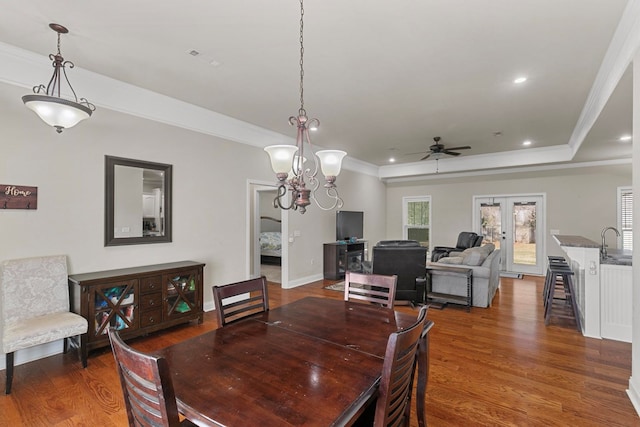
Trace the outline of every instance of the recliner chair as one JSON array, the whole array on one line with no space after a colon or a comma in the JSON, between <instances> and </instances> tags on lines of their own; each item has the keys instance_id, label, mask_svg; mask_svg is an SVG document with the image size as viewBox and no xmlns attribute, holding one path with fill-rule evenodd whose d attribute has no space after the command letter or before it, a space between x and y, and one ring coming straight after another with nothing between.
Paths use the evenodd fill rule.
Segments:
<instances>
[{"instance_id":1,"label":"recliner chair","mask_svg":"<svg viewBox=\"0 0 640 427\"><path fill-rule=\"evenodd\" d=\"M372 273L383 275L398 275L395 300L406 300L417 304L424 303L426 282L426 258L427 248L420 246L419 242L412 240L388 240L378 242L373 248Z\"/></svg>"},{"instance_id":2,"label":"recliner chair","mask_svg":"<svg viewBox=\"0 0 640 427\"><path fill-rule=\"evenodd\" d=\"M455 251L462 251L469 248L473 247L477 247L481 245L483 239L483 235L478 235L474 232L460 232L458 238L458 239L455 247L438 246L434 247L431 258L431 262L437 262L441 258L448 256L450 252Z\"/></svg>"}]
</instances>

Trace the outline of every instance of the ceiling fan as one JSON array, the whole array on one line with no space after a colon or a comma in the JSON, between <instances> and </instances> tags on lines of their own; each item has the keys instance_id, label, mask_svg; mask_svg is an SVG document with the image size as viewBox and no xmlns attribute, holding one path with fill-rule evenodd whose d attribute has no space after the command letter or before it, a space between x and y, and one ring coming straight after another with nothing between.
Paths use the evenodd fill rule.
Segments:
<instances>
[{"instance_id":1,"label":"ceiling fan","mask_svg":"<svg viewBox=\"0 0 640 427\"><path fill-rule=\"evenodd\" d=\"M454 150L460 150L471 149L471 146L463 146L457 147L447 148L442 144L440 143L441 137L434 137L433 139L435 143L429 147L429 152L422 158L419 160L425 160L431 157L437 160L441 158L445 155L456 156L462 154ZM423 154L421 153L411 153L414 154Z\"/></svg>"}]
</instances>

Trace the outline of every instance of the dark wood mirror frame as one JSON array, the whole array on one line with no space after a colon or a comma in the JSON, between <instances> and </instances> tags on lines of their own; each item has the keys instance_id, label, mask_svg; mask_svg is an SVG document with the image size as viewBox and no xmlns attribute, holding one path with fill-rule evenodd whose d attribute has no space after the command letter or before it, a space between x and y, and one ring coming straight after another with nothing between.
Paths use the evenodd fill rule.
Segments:
<instances>
[{"instance_id":1,"label":"dark wood mirror frame","mask_svg":"<svg viewBox=\"0 0 640 427\"><path fill-rule=\"evenodd\" d=\"M172 165L109 156L105 156L105 246L113 246L140 244L163 243L172 242ZM155 236L129 237L115 237L114 232L115 220L114 216L115 208L115 166L125 166L144 169L158 170L164 173L164 199L162 205L162 209L164 217L163 235Z\"/></svg>"}]
</instances>

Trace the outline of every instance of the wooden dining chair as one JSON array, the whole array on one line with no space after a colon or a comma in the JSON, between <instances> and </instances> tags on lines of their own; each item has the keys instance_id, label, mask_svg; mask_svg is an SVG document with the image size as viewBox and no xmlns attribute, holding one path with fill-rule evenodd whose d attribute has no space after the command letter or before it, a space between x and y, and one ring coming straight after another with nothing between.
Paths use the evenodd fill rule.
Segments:
<instances>
[{"instance_id":1,"label":"wooden dining chair","mask_svg":"<svg viewBox=\"0 0 640 427\"><path fill-rule=\"evenodd\" d=\"M267 280L265 276L220 286L213 286L213 295L219 326L223 326L234 321L239 320L253 314L263 312L269 310L269 306L267 284Z\"/></svg>"},{"instance_id":2,"label":"wooden dining chair","mask_svg":"<svg viewBox=\"0 0 640 427\"><path fill-rule=\"evenodd\" d=\"M365 410L364 414L356 421L355 426L392 427L408 427L410 423L411 396L420 340L425 332L426 316L428 306L423 306L418 315L416 323L405 329L391 334L388 340L378 394L377 401Z\"/></svg>"},{"instance_id":3,"label":"wooden dining chair","mask_svg":"<svg viewBox=\"0 0 640 427\"><path fill-rule=\"evenodd\" d=\"M138 351L130 347L123 341L114 327L109 327L108 332L124 397L129 426L153 427L191 427L196 425L187 420L180 421L173 385L168 365L165 359L152 356Z\"/></svg>"},{"instance_id":4,"label":"wooden dining chair","mask_svg":"<svg viewBox=\"0 0 640 427\"><path fill-rule=\"evenodd\" d=\"M347 271L345 275L345 288L344 301L355 300L361 300L382 305L388 308L393 308L395 297L397 282L397 275L390 275L366 274Z\"/></svg>"}]
</instances>

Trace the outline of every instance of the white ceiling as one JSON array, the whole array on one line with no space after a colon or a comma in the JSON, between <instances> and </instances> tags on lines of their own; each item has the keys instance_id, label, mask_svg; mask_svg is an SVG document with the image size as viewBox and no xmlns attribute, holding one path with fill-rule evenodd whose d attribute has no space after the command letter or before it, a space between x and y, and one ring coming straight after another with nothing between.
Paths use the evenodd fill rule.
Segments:
<instances>
[{"instance_id":1,"label":"white ceiling","mask_svg":"<svg viewBox=\"0 0 640 427\"><path fill-rule=\"evenodd\" d=\"M621 19L620 31L633 34L636 30L622 18L628 0L410 0L399 2L375 0L307 0L305 7L305 107L309 115L321 120L320 130L312 135L315 145L346 150L350 158L378 166L388 165L388 157L396 157L396 165L379 168L381 178L435 173L435 161L418 162L436 135L448 146L471 145L459 158L438 161L441 172L560 162L586 162L630 158L632 145L617 142L619 135L631 133L631 74L628 70L618 84L618 79L628 66L628 49L611 56L599 78L598 73L609 48L625 44L612 40ZM71 32L62 37L61 54L77 66L68 75L79 95L95 102L96 87L78 85L75 75L82 68L292 137L296 134L287 121L299 109L299 2L280 1L117 0L94 2L71 0L3 0L0 16L0 43L43 56L55 51L56 34L47 27L52 21L66 26ZM630 0L626 21L638 20L638 0ZM0 102L19 102L4 85L0 87ZM25 86L0 70L0 82ZM606 84L589 93L599 80L616 89L610 99ZM529 77L525 84L515 85L513 79L522 75ZM48 82L49 75L43 75L31 85ZM520 145L526 138L534 142L529 148ZM194 49L201 53L195 57L187 53ZM101 103L92 120L98 120Z\"/></svg>"}]
</instances>

